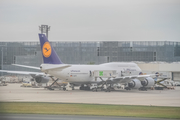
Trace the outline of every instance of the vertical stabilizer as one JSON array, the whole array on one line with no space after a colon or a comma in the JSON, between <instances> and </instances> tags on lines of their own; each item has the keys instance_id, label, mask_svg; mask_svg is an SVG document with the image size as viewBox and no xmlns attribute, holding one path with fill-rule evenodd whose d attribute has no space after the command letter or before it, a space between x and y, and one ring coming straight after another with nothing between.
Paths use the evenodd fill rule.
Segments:
<instances>
[{"instance_id":1,"label":"vertical stabilizer","mask_svg":"<svg viewBox=\"0 0 180 120\"><path fill-rule=\"evenodd\" d=\"M44 63L47 64L63 64L57 54L53 48L50 44L47 38L44 34L39 34L39 39L40 41L42 54Z\"/></svg>"}]
</instances>

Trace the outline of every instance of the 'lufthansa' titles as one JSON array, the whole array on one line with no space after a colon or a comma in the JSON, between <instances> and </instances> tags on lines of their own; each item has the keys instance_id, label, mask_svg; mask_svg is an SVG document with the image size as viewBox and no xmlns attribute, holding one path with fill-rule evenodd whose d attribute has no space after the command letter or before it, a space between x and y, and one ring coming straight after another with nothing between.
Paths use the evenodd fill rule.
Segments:
<instances>
[{"instance_id":1,"label":"'lufthansa' titles","mask_svg":"<svg viewBox=\"0 0 180 120\"><path fill-rule=\"evenodd\" d=\"M49 42L45 42L42 48L42 52L44 57L46 57L46 58L50 56L52 51L51 48L51 46Z\"/></svg>"}]
</instances>

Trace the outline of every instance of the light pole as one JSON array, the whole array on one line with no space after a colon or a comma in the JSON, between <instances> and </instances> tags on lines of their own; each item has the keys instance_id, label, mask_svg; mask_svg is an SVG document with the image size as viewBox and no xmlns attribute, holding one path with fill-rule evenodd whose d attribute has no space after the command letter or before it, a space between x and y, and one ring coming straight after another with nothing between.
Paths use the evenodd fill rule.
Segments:
<instances>
[{"instance_id":1,"label":"light pole","mask_svg":"<svg viewBox=\"0 0 180 120\"><path fill-rule=\"evenodd\" d=\"M4 47L6 52L7 47L7 43L0 45L1 49L1 70L3 70L3 66L4 62L3 59L4 61L4 54L3 49ZM1 72L2 77L3 76L3 72ZM6 61L5 62L6 64Z\"/></svg>"},{"instance_id":2,"label":"light pole","mask_svg":"<svg viewBox=\"0 0 180 120\"><path fill-rule=\"evenodd\" d=\"M39 26L39 28L40 32L41 30L41 34L46 33L46 37L48 38L48 31L50 31L50 26L46 25L43 25Z\"/></svg>"},{"instance_id":3,"label":"light pole","mask_svg":"<svg viewBox=\"0 0 180 120\"><path fill-rule=\"evenodd\" d=\"M3 70L3 45L1 51L2 52L1 56L2 54L1 59L2 57L1 62L1 70ZM3 72L1 72L1 76L3 76Z\"/></svg>"}]
</instances>

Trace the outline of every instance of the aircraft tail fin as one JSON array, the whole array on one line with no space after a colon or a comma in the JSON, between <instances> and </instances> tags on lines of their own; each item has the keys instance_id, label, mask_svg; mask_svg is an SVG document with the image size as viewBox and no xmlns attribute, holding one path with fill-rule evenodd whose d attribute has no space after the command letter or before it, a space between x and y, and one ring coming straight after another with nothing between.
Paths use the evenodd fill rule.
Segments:
<instances>
[{"instance_id":1,"label":"aircraft tail fin","mask_svg":"<svg viewBox=\"0 0 180 120\"><path fill-rule=\"evenodd\" d=\"M46 36L44 35L46 34L39 34L39 39L40 41L42 54L43 58L43 62L46 64L63 64L58 56L56 52L50 44Z\"/></svg>"}]
</instances>

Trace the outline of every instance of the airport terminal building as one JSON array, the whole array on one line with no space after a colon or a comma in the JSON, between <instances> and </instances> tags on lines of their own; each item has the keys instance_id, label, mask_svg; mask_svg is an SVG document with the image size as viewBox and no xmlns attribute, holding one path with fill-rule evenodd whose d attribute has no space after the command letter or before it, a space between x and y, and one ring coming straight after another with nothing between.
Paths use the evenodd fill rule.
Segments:
<instances>
[{"instance_id":1,"label":"airport terminal building","mask_svg":"<svg viewBox=\"0 0 180 120\"><path fill-rule=\"evenodd\" d=\"M180 42L170 41L104 41L94 42L96 41L89 42L85 41L75 42L67 42L58 41L54 42L51 42L52 48L53 46L62 61L67 64L99 64L109 62L123 62L138 61L147 63L152 62L163 62L170 63L174 62L179 63L180 61ZM39 42L0 42L0 48L1 50L0 55L1 57L0 62L1 64L0 69L9 70L25 70L27 71L31 69L25 68L21 68L10 65L13 64L20 64L39 67L42 62L42 57L40 49L40 46ZM179 72L180 75L180 69Z\"/></svg>"}]
</instances>

